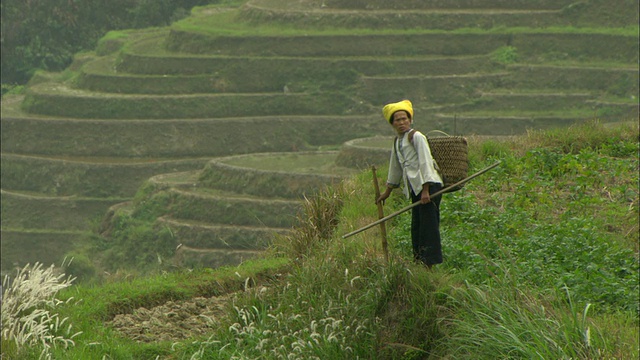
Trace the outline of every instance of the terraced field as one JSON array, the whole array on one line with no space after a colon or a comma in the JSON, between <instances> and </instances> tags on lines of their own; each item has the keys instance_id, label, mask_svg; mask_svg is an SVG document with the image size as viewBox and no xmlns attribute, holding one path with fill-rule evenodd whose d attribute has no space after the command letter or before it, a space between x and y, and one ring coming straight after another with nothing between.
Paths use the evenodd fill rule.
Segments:
<instances>
[{"instance_id":1,"label":"terraced field","mask_svg":"<svg viewBox=\"0 0 640 360\"><path fill-rule=\"evenodd\" d=\"M5 97L2 103L2 272L31 261L59 262L66 254L80 252L97 238L109 242L116 216L140 214L152 202L157 229L170 229L171 241L163 244L183 266L234 264L263 250L273 233L286 234L299 211L302 198L372 163L385 163L391 130L378 111L387 102L410 98L416 107L416 127L425 133L435 129L452 134L502 136L523 133L528 129L567 125L597 118L604 122L638 119L638 1L465 0L384 1L330 0L251 0L236 8L209 6L194 9L191 16L166 28L119 32L104 37L93 52L79 54L68 70L60 74L36 74L23 97Z\"/></svg>"}]
</instances>

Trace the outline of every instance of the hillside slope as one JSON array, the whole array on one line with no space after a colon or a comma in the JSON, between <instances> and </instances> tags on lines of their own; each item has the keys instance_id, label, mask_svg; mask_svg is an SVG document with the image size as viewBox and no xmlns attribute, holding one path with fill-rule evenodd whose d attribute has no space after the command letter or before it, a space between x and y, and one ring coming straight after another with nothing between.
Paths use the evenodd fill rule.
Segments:
<instances>
[{"instance_id":1,"label":"hillside slope","mask_svg":"<svg viewBox=\"0 0 640 360\"><path fill-rule=\"evenodd\" d=\"M259 259L217 269L183 269L131 278L114 276L105 285L78 285L64 291L58 298L82 300L59 304L56 312L81 333L74 338L75 345L52 348L53 358L78 359L136 359L287 358L472 359L519 358L630 359L638 357L638 217L638 123L609 127L594 123L551 131L536 131L504 141L470 138L471 169L480 169L501 159L501 165L454 193L445 194L442 204L442 225L445 262L432 271L410 261L409 216L401 215L388 223L389 261L384 259L377 227L345 240L341 235L376 219L370 172L361 173L336 187L309 199L293 233L276 241L274 248ZM397 192L385 205L385 212L395 211L407 203ZM24 359L39 359L41 348L32 345L20 353ZM3 357L16 348L12 342L2 344Z\"/></svg>"},{"instance_id":2,"label":"hillside slope","mask_svg":"<svg viewBox=\"0 0 640 360\"><path fill-rule=\"evenodd\" d=\"M374 2L253 0L231 7L208 6L194 9L190 17L165 28L109 33L91 53L78 54L74 63L62 74L36 74L23 97L2 99L2 271L31 262L59 263L66 255L87 258L94 246L107 249L107 263L147 264L176 257L182 265L213 266L237 263L265 249L268 235L286 233L301 206L300 200L323 186L338 181L365 164L349 163L349 168L335 162L343 154L342 143L358 138L391 135L387 124L379 118L379 108L386 102L409 97L417 107L416 127L424 132L435 129L452 134L505 136L596 119L614 122L638 118L638 42L636 1L622 1L604 7L604 1L481 1ZM282 204L281 219L271 219L269 205ZM252 182L277 191L265 195L250 186Z\"/></svg>"}]
</instances>

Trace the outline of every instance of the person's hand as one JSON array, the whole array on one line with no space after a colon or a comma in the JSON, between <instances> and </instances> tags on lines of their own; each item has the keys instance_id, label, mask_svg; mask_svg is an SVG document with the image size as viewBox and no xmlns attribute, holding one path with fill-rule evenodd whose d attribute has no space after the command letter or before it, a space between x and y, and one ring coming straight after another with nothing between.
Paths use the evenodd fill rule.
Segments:
<instances>
[{"instance_id":1,"label":"person's hand","mask_svg":"<svg viewBox=\"0 0 640 360\"><path fill-rule=\"evenodd\" d=\"M384 204L384 201L390 196L391 190L390 188L387 188L384 193L381 194L376 200L376 204L380 203Z\"/></svg>"},{"instance_id":2,"label":"person's hand","mask_svg":"<svg viewBox=\"0 0 640 360\"><path fill-rule=\"evenodd\" d=\"M428 187L424 187L421 193L421 200L420 200L422 204L426 204L430 202L431 202L430 196L429 192Z\"/></svg>"}]
</instances>

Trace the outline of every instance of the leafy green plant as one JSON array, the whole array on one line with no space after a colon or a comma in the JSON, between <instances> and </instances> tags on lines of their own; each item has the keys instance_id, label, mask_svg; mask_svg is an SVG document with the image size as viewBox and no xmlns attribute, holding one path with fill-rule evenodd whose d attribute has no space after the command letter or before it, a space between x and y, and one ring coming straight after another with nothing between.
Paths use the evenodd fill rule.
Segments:
<instances>
[{"instance_id":1,"label":"leafy green plant","mask_svg":"<svg viewBox=\"0 0 640 360\"><path fill-rule=\"evenodd\" d=\"M500 64L504 64L504 65L516 63L519 59L516 47L510 46L504 46L494 50L491 54L491 60Z\"/></svg>"},{"instance_id":2,"label":"leafy green plant","mask_svg":"<svg viewBox=\"0 0 640 360\"><path fill-rule=\"evenodd\" d=\"M630 219L637 217L637 176L630 176L638 166L638 143L631 137L628 141L610 136L619 130L607 130L589 124L554 136L552 132L545 133L559 139L539 138L544 144L552 142L561 148L534 147L520 157L503 152L503 163L481 184L473 183L466 189L453 196L446 197L442 205L445 245L446 263L457 269L466 269L474 283L487 281L502 274L509 268L509 273L519 282L542 288L560 288L568 286L575 301L594 304L595 311L621 309L637 311L638 291L638 270L637 255L624 244L637 236L637 228ZM480 187L490 190L479 202L472 201ZM577 139L581 141L556 143L560 139ZM616 231L612 221L627 230ZM402 223L403 233L407 233L407 223Z\"/></svg>"}]
</instances>

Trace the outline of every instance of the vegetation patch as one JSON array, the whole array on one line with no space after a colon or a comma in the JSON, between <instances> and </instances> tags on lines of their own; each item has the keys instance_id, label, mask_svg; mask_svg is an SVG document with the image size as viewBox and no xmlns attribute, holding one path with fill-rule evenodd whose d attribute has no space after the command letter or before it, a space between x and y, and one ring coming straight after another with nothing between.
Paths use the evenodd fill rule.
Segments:
<instances>
[{"instance_id":1,"label":"vegetation patch","mask_svg":"<svg viewBox=\"0 0 640 360\"><path fill-rule=\"evenodd\" d=\"M537 144L522 153L506 148L491 148L491 142L483 144L488 159L495 157L503 161L492 177L481 183L485 190L481 197L473 183L443 204L443 214L449 214L443 222L451 222L451 226L443 225L444 236L461 240L449 242L449 253L454 266L470 270L477 264L474 277L469 279L473 283L505 278L519 284L561 290L564 286L569 287L573 301L595 304L601 310L612 308L636 309L637 300L637 248L631 239L639 228L629 220L638 216L637 175L630 175L638 165L637 127L607 131L601 126L587 124L568 131L564 129L545 132L533 132L522 140ZM596 252L611 261L605 268L592 264ZM473 208L459 208L465 198L478 196L479 200ZM617 226L604 219L604 213L621 219ZM407 229L409 219L404 219L402 228Z\"/></svg>"},{"instance_id":2,"label":"vegetation patch","mask_svg":"<svg viewBox=\"0 0 640 360\"><path fill-rule=\"evenodd\" d=\"M113 282L98 287L79 285L59 296L62 302L71 295L84 300L77 305L60 307L58 312L82 332L72 349L54 348L54 356L71 358L108 353L120 357L142 355L198 358L280 356L293 352L300 357L334 358L344 356L368 358L476 357L480 358L541 356L545 358L637 358L638 247L637 124L613 127L591 124L549 131L536 131L505 141L472 139L468 145L472 170L501 159L503 164L459 191L445 195L442 211L445 262L432 272L410 262L409 217L403 214L389 221L389 262L381 254L379 232L375 228L344 240L340 235L376 220L371 172L362 173L308 200L292 236L281 237L264 259L249 261L238 267L187 270L116 281L130 275L113 273ZM131 323L104 323L120 314L166 324L166 330L179 323L179 316L144 317L164 309L180 314L189 309L207 314L204 322L192 323L193 333L180 335ZM138 343L122 336L144 328L168 341ZM385 213L404 207L407 201L397 192L386 203ZM233 300L220 304L209 298L234 292ZM384 167L379 171L380 181L386 176Z\"/></svg>"},{"instance_id":3,"label":"vegetation patch","mask_svg":"<svg viewBox=\"0 0 640 360\"><path fill-rule=\"evenodd\" d=\"M129 35L125 32L117 31L110 31L104 36L98 40L95 51L98 56L102 56L111 54L116 52L120 50L125 43Z\"/></svg>"},{"instance_id":4,"label":"vegetation patch","mask_svg":"<svg viewBox=\"0 0 640 360\"><path fill-rule=\"evenodd\" d=\"M491 59L496 62L504 65L516 63L518 59L517 49L512 46L506 46L498 48L491 53Z\"/></svg>"}]
</instances>

